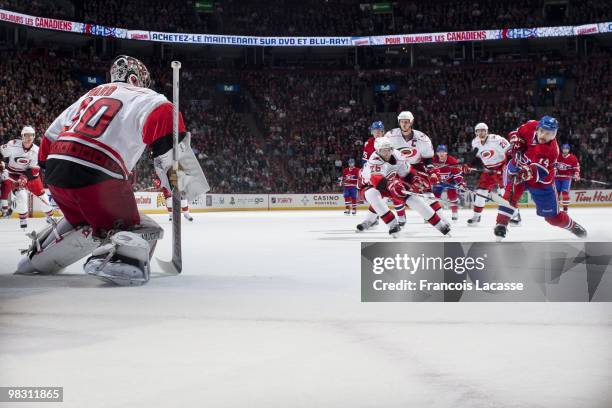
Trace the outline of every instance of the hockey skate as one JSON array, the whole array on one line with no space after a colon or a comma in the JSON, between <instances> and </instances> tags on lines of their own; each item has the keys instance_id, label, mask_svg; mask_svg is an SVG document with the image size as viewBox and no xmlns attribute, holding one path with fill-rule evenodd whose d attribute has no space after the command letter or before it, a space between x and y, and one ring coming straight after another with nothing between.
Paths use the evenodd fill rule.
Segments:
<instances>
[{"instance_id":1,"label":"hockey skate","mask_svg":"<svg viewBox=\"0 0 612 408\"><path fill-rule=\"evenodd\" d=\"M389 235L390 235L394 238L398 238L401 228L398 223L389 228Z\"/></svg>"},{"instance_id":2,"label":"hockey skate","mask_svg":"<svg viewBox=\"0 0 612 408\"><path fill-rule=\"evenodd\" d=\"M475 214L474 216L467 220L468 227L469 226L474 227L478 225L480 223L481 219L481 215L477 215Z\"/></svg>"},{"instance_id":3,"label":"hockey skate","mask_svg":"<svg viewBox=\"0 0 612 408\"><path fill-rule=\"evenodd\" d=\"M442 223L442 225L437 226L437 228L444 236L449 237L452 235L450 233L451 229L451 228L449 224L447 223Z\"/></svg>"},{"instance_id":4,"label":"hockey skate","mask_svg":"<svg viewBox=\"0 0 612 408\"><path fill-rule=\"evenodd\" d=\"M451 219L453 222L457 222L459 218L459 214L455 212L453 212L451 218Z\"/></svg>"},{"instance_id":5,"label":"hockey skate","mask_svg":"<svg viewBox=\"0 0 612 408\"><path fill-rule=\"evenodd\" d=\"M522 221L521 217L520 212L517 212L517 214L509 220L510 226L521 226L521 221Z\"/></svg>"},{"instance_id":6,"label":"hockey skate","mask_svg":"<svg viewBox=\"0 0 612 408\"><path fill-rule=\"evenodd\" d=\"M23 231L24 230L27 228L27 219L21 219L20 217L20 227Z\"/></svg>"},{"instance_id":7,"label":"hockey skate","mask_svg":"<svg viewBox=\"0 0 612 408\"><path fill-rule=\"evenodd\" d=\"M501 224L497 224L494 229L494 234L496 237L496 241L499 242L503 240L506 236L507 231L507 227L506 226Z\"/></svg>"},{"instance_id":8,"label":"hockey skate","mask_svg":"<svg viewBox=\"0 0 612 408\"><path fill-rule=\"evenodd\" d=\"M193 217L188 213L183 213L183 217L187 220L191 222L193 222Z\"/></svg>"},{"instance_id":9,"label":"hockey skate","mask_svg":"<svg viewBox=\"0 0 612 408\"><path fill-rule=\"evenodd\" d=\"M402 217L398 217L398 224L402 229L406 224L406 217L404 216Z\"/></svg>"},{"instance_id":10,"label":"hockey skate","mask_svg":"<svg viewBox=\"0 0 612 408\"><path fill-rule=\"evenodd\" d=\"M348 209L344 211L345 216L346 215L350 215L350 209L349 211Z\"/></svg>"},{"instance_id":11,"label":"hockey skate","mask_svg":"<svg viewBox=\"0 0 612 408\"><path fill-rule=\"evenodd\" d=\"M355 215L353 216L357 215L357 211L355 210L353 210L352 213L352 215Z\"/></svg>"},{"instance_id":12,"label":"hockey skate","mask_svg":"<svg viewBox=\"0 0 612 408\"><path fill-rule=\"evenodd\" d=\"M362 232L366 230L370 229L375 226L378 225L378 219L374 220L376 221L371 222L367 221L364 221L361 223L356 226L357 232Z\"/></svg>"},{"instance_id":13,"label":"hockey skate","mask_svg":"<svg viewBox=\"0 0 612 408\"><path fill-rule=\"evenodd\" d=\"M585 238L587 235L587 231L579 224L575 222L574 221L574 225L570 230L574 235L580 238Z\"/></svg>"}]
</instances>

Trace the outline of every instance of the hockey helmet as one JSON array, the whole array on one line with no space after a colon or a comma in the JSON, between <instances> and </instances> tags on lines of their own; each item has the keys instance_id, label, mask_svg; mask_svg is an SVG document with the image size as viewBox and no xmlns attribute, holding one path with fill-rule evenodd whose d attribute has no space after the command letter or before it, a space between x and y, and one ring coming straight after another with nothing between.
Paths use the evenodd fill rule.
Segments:
<instances>
[{"instance_id":1,"label":"hockey helmet","mask_svg":"<svg viewBox=\"0 0 612 408\"><path fill-rule=\"evenodd\" d=\"M120 55L112 62L110 70L111 82L124 82L134 86L143 87L148 88L151 84L150 75L148 70L144 64L139 60L133 57L125 55Z\"/></svg>"}]
</instances>

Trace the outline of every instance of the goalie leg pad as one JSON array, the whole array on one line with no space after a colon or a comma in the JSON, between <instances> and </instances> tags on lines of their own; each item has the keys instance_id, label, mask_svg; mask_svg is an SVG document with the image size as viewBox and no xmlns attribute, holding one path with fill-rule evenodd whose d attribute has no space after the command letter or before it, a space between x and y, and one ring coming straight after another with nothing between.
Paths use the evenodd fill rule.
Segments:
<instances>
[{"instance_id":1,"label":"goalie leg pad","mask_svg":"<svg viewBox=\"0 0 612 408\"><path fill-rule=\"evenodd\" d=\"M150 249L150 258L151 258L156 247L157 241L163 238L164 232L162 228L157 222L147 215L143 214L140 214L140 224L131 229L130 232L134 233L148 242Z\"/></svg>"},{"instance_id":2,"label":"goalie leg pad","mask_svg":"<svg viewBox=\"0 0 612 408\"><path fill-rule=\"evenodd\" d=\"M38 233L31 233L32 243L30 247L27 251L27 255L20 260L18 264L16 273L23 274L53 274L74 263L89 254L100 245L100 241L94 239L91 228L87 226L82 226L75 228L63 218L60 221L48 226Z\"/></svg>"},{"instance_id":3,"label":"goalie leg pad","mask_svg":"<svg viewBox=\"0 0 612 408\"><path fill-rule=\"evenodd\" d=\"M148 242L139 235L135 233L127 231L120 231L112 236L109 243L96 249L83 267L85 272L89 274L121 286L127 286L144 285L149 281L150 275L150 261L149 254L151 249Z\"/></svg>"}]
</instances>

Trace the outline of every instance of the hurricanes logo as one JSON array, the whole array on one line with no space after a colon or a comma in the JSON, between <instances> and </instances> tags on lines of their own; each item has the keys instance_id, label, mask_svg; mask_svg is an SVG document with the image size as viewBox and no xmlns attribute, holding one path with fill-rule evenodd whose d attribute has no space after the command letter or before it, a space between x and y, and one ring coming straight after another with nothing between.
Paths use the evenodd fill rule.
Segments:
<instances>
[{"instance_id":1,"label":"hurricanes logo","mask_svg":"<svg viewBox=\"0 0 612 408\"><path fill-rule=\"evenodd\" d=\"M482 159L486 159L485 160L490 158L494 155L494 151L492 150L486 150L481 153Z\"/></svg>"},{"instance_id":2,"label":"hurricanes logo","mask_svg":"<svg viewBox=\"0 0 612 408\"><path fill-rule=\"evenodd\" d=\"M411 158L416 156L418 152L417 149L411 148L407 148L400 151L403 157L407 158Z\"/></svg>"},{"instance_id":3,"label":"hurricanes logo","mask_svg":"<svg viewBox=\"0 0 612 408\"><path fill-rule=\"evenodd\" d=\"M15 159L15 161L16 163L22 165L27 165L29 164L31 160L28 158L23 157L19 157Z\"/></svg>"}]
</instances>

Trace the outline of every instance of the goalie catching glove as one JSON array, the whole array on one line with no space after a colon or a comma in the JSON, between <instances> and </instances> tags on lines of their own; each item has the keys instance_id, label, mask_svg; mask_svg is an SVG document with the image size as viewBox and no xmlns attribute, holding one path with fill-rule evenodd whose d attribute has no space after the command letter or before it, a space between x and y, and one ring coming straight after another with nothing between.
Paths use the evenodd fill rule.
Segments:
<instances>
[{"instance_id":1,"label":"goalie catching glove","mask_svg":"<svg viewBox=\"0 0 612 408\"><path fill-rule=\"evenodd\" d=\"M182 198L189 200L193 200L202 194L206 193L210 188L202 169L190 145L191 135L188 131L184 138L178 145L178 171L176 175L172 174L173 154L173 148L163 154L154 158L154 168L161 182L161 186L166 188L171 191L176 183L175 179L178 178L178 188L182 194Z\"/></svg>"}]
</instances>

